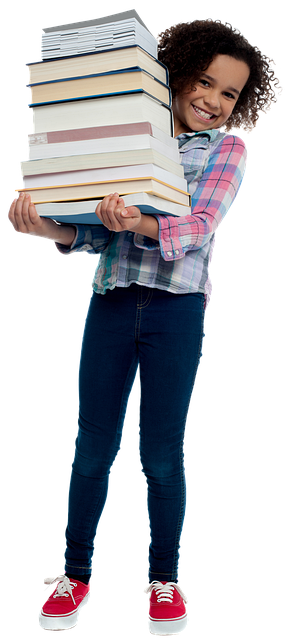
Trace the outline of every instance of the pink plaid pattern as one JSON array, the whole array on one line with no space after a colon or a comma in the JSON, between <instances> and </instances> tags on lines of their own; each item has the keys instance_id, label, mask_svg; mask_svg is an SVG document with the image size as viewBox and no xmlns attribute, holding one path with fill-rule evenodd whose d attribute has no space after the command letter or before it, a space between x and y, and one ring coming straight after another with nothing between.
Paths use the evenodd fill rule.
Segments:
<instances>
[{"instance_id":1,"label":"pink plaid pattern","mask_svg":"<svg viewBox=\"0 0 285 640\"><path fill-rule=\"evenodd\" d=\"M213 249L216 229L225 216L237 194L244 174L246 157L245 145L240 138L222 133L216 129L199 133L181 134L178 138L180 153L189 192L192 197L191 215L180 217L165 215L156 216L159 223L159 243L145 236L129 232L111 233L101 225L78 225L76 238L70 249L58 245L59 250L66 254L75 251L87 251L91 253L101 253L93 284L94 291L104 294L109 289L128 286L133 282L150 287L162 289L176 293L203 292L209 298L211 287L208 271Z\"/></svg>"}]
</instances>

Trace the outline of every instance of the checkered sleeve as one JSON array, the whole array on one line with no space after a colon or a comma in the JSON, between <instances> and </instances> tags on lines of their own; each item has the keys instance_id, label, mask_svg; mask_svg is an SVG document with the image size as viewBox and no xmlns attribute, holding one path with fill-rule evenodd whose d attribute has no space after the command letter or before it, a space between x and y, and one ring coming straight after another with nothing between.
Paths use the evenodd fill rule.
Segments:
<instances>
[{"instance_id":1,"label":"checkered sleeve","mask_svg":"<svg viewBox=\"0 0 285 640\"><path fill-rule=\"evenodd\" d=\"M112 234L104 225L79 225L74 225L76 229L76 234L73 242L70 247L57 243L56 244L57 248L61 253L66 254L77 252L87 251L89 253L101 253L107 246L111 238Z\"/></svg>"},{"instance_id":2,"label":"checkered sleeve","mask_svg":"<svg viewBox=\"0 0 285 640\"><path fill-rule=\"evenodd\" d=\"M159 240L162 257L167 261L181 259L187 251L196 250L204 246L210 239L225 216L237 193L244 175L246 156L246 150L243 141L235 136L227 135L210 155L207 167L204 172L196 190L192 197L191 215L184 217L178 217L163 215L156 216L159 223Z\"/></svg>"}]
</instances>

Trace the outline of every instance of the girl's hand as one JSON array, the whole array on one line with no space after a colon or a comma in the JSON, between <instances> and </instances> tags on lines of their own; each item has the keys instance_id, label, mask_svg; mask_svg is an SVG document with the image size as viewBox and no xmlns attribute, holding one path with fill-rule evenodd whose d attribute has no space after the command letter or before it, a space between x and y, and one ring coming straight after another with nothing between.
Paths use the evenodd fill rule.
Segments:
<instances>
[{"instance_id":1,"label":"girl's hand","mask_svg":"<svg viewBox=\"0 0 285 640\"><path fill-rule=\"evenodd\" d=\"M132 206L125 208L124 200L120 197L118 193L114 193L107 196L97 205L96 214L107 228L111 231L119 232L129 230L134 230L141 224L141 213L138 207Z\"/></svg>"},{"instance_id":2,"label":"girl's hand","mask_svg":"<svg viewBox=\"0 0 285 640\"><path fill-rule=\"evenodd\" d=\"M36 238L42 238L48 240L59 241L61 228L58 224L49 218L41 218L38 214L35 206L31 201L31 196L21 193L18 198L17 198L11 203L7 217L15 231L23 235L32 236Z\"/></svg>"}]
</instances>

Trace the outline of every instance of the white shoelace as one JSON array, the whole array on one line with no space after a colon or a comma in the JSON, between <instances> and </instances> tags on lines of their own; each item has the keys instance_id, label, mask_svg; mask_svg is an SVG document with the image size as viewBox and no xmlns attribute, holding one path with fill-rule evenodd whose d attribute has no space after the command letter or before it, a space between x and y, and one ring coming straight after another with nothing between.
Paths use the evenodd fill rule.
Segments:
<instances>
[{"instance_id":1,"label":"white shoelace","mask_svg":"<svg viewBox=\"0 0 285 640\"><path fill-rule=\"evenodd\" d=\"M185 595L181 589L177 584L172 582L167 582L165 585L158 581L153 581L144 592L148 593L153 591L151 590L155 590L157 597L157 602L167 602L172 603L173 599L174 589L176 589L179 593L183 599L185 603L187 603L187 599Z\"/></svg>"},{"instance_id":2,"label":"white shoelace","mask_svg":"<svg viewBox=\"0 0 285 640\"><path fill-rule=\"evenodd\" d=\"M69 578L65 575L61 575L56 578L47 578L44 580L44 584L48 584L49 585L54 583L55 582L59 581L56 592L53 597L55 598L58 597L69 597L69 594L70 595L73 601L74 605L76 604L73 596L72 591L77 585L75 582L71 582Z\"/></svg>"}]
</instances>

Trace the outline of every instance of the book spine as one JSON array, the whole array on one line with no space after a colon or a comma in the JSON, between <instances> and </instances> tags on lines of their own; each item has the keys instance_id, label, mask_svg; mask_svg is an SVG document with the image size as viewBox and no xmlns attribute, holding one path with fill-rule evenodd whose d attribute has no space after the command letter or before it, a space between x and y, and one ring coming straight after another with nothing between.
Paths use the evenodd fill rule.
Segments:
<instances>
[{"instance_id":1,"label":"book spine","mask_svg":"<svg viewBox=\"0 0 285 640\"><path fill-rule=\"evenodd\" d=\"M82 58L90 56L95 56L110 52L115 53L117 51L136 48L142 50L145 54L151 58L164 69L165 74L166 78L165 80L165 84L169 85L169 75L168 68L159 60L140 45L132 45L134 44L120 47L105 49L102 51L94 51L83 53L71 55L63 56L60 57L60 61L77 58ZM52 59L44 59L36 62L26 63L26 66L31 67L35 65L48 65L49 62L59 61L56 57Z\"/></svg>"},{"instance_id":2,"label":"book spine","mask_svg":"<svg viewBox=\"0 0 285 640\"><path fill-rule=\"evenodd\" d=\"M108 98L108 97L125 95L142 93L152 98L167 108L171 109L171 94L169 89L169 103L165 103L164 101L160 100L154 96L143 89L137 89L133 90L116 92L113 92L102 94L91 95L59 100L47 101L39 103L30 103L28 106L31 108L35 108L54 104L67 103L71 102L87 100L101 98Z\"/></svg>"},{"instance_id":3,"label":"book spine","mask_svg":"<svg viewBox=\"0 0 285 640\"><path fill-rule=\"evenodd\" d=\"M152 74L138 66L134 66L123 69L113 70L105 72L82 75L56 79L25 85L28 87L32 87L67 82L84 79L101 77L108 76L114 76L128 73L128 74L140 72L150 77L158 83L169 90L168 86Z\"/></svg>"},{"instance_id":4,"label":"book spine","mask_svg":"<svg viewBox=\"0 0 285 640\"><path fill-rule=\"evenodd\" d=\"M143 176L139 178L135 177L126 179L124 178L105 180L107 181L95 181L79 183L72 184L54 185L47 186L41 187L31 187L28 189L17 189L18 192L31 191L31 190L35 191L59 189L64 189L72 187L77 187L93 185L103 185L116 182L120 183L140 181L146 181L151 180L155 182L159 183L173 190L190 197L188 192L177 187L171 186L165 182L156 178L152 176Z\"/></svg>"},{"instance_id":5,"label":"book spine","mask_svg":"<svg viewBox=\"0 0 285 640\"><path fill-rule=\"evenodd\" d=\"M126 125L110 125L99 127L91 127L83 129L65 130L36 134L32 134L28 136L30 146L38 144L42 144L89 140L94 139L101 139L119 137L127 135L140 135L147 134L155 136L151 123L145 122L143 123L130 123Z\"/></svg>"},{"instance_id":6,"label":"book spine","mask_svg":"<svg viewBox=\"0 0 285 640\"><path fill-rule=\"evenodd\" d=\"M113 47L107 48L101 51L91 51L77 54L62 56L59 60L66 59L81 58L86 56L99 55L110 52L114 52L122 50L137 48L143 51L160 65L167 71L167 67L160 61L154 56L144 49L141 45L137 44L132 44L118 47ZM40 60L30 63L26 63L26 66L32 66L38 64L44 64L42 65L48 64L52 60ZM59 59L58 58L54 58L54 61Z\"/></svg>"}]
</instances>

